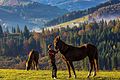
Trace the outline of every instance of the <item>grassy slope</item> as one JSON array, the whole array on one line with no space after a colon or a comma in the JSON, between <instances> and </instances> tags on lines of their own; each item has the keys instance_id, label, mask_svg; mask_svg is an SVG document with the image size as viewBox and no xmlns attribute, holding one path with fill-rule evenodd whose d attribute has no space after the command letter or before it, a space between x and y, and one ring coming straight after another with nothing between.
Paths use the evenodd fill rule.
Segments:
<instances>
[{"instance_id":1,"label":"grassy slope","mask_svg":"<svg viewBox=\"0 0 120 80\"><path fill-rule=\"evenodd\" d=\"M63 27L73 23L75 22L76 23L85 22L83 21L88 21L88 16L83 16L85 17L80 18L70 21L56 25L54 26L59 26Z\"/></svg>"},{"instance_id":2,"label":"grassy slope","mask_svg":"<svg viewBox=\"0 0 120 80\"><path fill-rule=\"evenodd\" d=\"M51 77L51 71L49 70L45 70L33 71L19 70L14 70L4 69L0 69L0 80L52 80ZM112 72L106 72L100 71L96 77L95 78L91 77L90 80L120 80L120 72L116 71ZM74 79L73 75L72 78L68 79L68 72L66 71L58 71L58 79L56 80L72 80ZM82 71L76 71L77 75L77 79L74 80L86 80L86 75L87 77L88 72Z\"/></svg>"}]
</instances>

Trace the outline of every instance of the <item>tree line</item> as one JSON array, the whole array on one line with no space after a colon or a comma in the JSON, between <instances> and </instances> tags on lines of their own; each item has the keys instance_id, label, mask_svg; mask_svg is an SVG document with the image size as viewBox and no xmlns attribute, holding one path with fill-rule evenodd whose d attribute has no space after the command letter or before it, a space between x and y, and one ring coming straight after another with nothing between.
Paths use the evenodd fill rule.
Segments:
<instances>
[{"instance_id":1,"label":"tree line","mask_svg":"<svg viewBox=\"0 0 120 80\"><path fill-rule=\"evenodd\" d=\"M113 70L120 69L120 35L120 20L118 19L116 20L111 20L108 22L104 20L98 21L100 22L84 23L80 23L79 26L73 26L72 28L68 26L60 28L48 29L43 28L41 33L38 33L34 31L32 32L30 32L26 25L23 31L21 30L20 29L18 25L16 28L12 28L12 31L7 30L5 31L2 30L2 26L0 26L0 55L10 57L10 56L14 57L19 56L23 57L27 55L31 49L34 49L40 52L41 57L47 56L47 45L53 43L55 36L59 35L63 41L64 41L68 44L75 46L79 46L86 43L90 43L94 44L98 48L99 56L99 68L102 70ZM80 69L88 69L88 60L87 58L83 60L78 64L79 63L74 63L77 68L80 67Z\"/></svg>"}]
</instances>

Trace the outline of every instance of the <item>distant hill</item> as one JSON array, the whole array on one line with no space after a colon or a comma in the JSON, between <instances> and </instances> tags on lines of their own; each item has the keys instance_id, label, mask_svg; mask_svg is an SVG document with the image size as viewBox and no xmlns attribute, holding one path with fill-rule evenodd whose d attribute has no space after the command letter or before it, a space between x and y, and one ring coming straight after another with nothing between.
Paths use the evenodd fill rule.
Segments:
<instances>
[{"instance_id":1,"label":"distant hill","mask_svg":"<svg viewBox=\"0 0 120 80\"><path fill-rule=\"evenodd\" d=\"M46 21L51 19L62 15L68 12L67 10L59 9L58 7L47 5L42 4L37 2L33 2L28 0L3 0L3 4L1 1L0 4L1 4L0 9L0 23L3 22L1 23L5 23L10 26L14 26L18 24L22 26L26 25L31 26L32 29L32 26L39 26L43 25ZM5 1L7 2L4 2Z\"/></svg>"},{"instance_id":2,"label":"distant hill","mask_svg":"<svg viewBox=\"0 0 120 80\"><path fill-rule=\"evenodd\" d=\"M89 15L89 20L97 20L104 19L108 20L118 18L120 18L120 3L112 5L111 5L104 7L100 8L93 13Z\"/></svg>"},{"instance_id":3,"label":"distant hill","mask_svg":"<svg viewBox=\"0 0 120 80\"><path fill-rule=\"evenodd\" d=\"M3 6L12 6L19 5L25 3L29 3L33 1L30 0L0 0L0 5Z\"/></svg>"},{"instance_id":4,"label":"distant hill","mask_svg":"<svg viewBox=\"0 0 120 80\"><path fill-rule=\"evenodd\" d=\"M104 2L108 0L32 0L35 1L45 4L48 4L54 6L56 6L62 9L67 9L65 10L72 11L81 10L89 8L94 7L99 4Z\"/></svg>"},{"instance_id":5,"label":"distant hill","mask_svg":"<svg viewBox=\"0 0 120 80\"><path fill-rule=\"evenodd\" d=\"M51 26L62 23L70 21L78 18L82 18L84 16L89 15L94 13L95 15L95 11L96 13L98 10L102 9L101 12L100 12L101 11L98 12L99 14L99 12L101 13L103 9L101 8L106 8L107 10L105 11L111 10L108 12L112 13L109 15L115 15L113 14L117 15L115 14L119 15L120 15L118 12L115 13L115 11L120 11L118 10L120 9L118 4L120 3L120 0L110 0L106 2L99 5L95 7L94 7L84 10L80 11L82 10L78 11L74 11L70 13L64 15L60 17L54 19L50 21L46 24L44 25L47 26ZM113 7L116 6L116 8Z\"/></svg>"}]
</instances>

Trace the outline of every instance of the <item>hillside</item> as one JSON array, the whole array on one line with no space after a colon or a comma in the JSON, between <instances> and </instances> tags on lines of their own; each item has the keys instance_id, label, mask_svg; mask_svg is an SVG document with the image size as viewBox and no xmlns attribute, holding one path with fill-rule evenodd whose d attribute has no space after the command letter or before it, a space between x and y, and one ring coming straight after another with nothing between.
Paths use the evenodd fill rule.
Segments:
<instances>
[{"instance_id":1,"label":"hillside","mask_svg":"<svg viewBox=\"0 0 120 80\"><path fill-rule=\"evenodd\" d=\"M35 1L40 2L40 3L52 5L52 6L56 6L62 9L65 9L71 12L72 11L81 10L86 9L91 7L95 7L97 5L106 1L107 0L32 0Z\"/></svg>"},{"instance_id":2,"label":"hillside","mask_svg":"<svg viewBox=\"0 0 120 80\"><path fill-rule=\"evenodd\" d=\"M49 30L56 28L66 28L68 26L72 28L72 27L77 26L78 27L80 23L88 22L89 18L89 16L83 16L85 17L75 19L70 21L58 24L58 25L47 27L44 29L51 29Z\"/></svg>"},{"instance_id":3,"label":"hillside","mask_svg":"<svg viewBox=\"0 0 120 80\"><path fill-rule=\"evenodd\" d=\"M76 24L73 24L74 23L78 23L77 24L84 22L89 22L98 21L103 20L101 19L108 20L119 19L120 17L120 13L119 15L120 11L120 3L119 3L117 4L116 4L105 7L100 8L93 13L86 16L84 16L81 18L79 18L66 22L53 26L54 27L59 27L57 26L64 27L65 27L69 25L70 26L71 25L72 26L72 24L74 25L73 26Z\"/></svg>"},{"instance_id":4,"label":"hillside","mask_svg":"<svg viewBox=\"0 0 120 80\"><path fill-rule=\"evenodd\" d=\"M42 3L35 2L25 0L21 1L21 3L17 2L16 1L15 5L8 3L7 2L1 5L0 8L0 21L1 19L2 23L5 23L10 26L16 26L18 24L21 26L27 25L32 27L33 26L39 26L43 25L46 21L51 19L62 15L66 13L67 13L67 11L62 9L60 9L57 7L52 6L48 5L40 4Z\"/></svg>"},{"instance_id":5,"label":"hillside","mask_svg":"<svg viewBox=\"0 0 120 80\"><path fill-rule=\"evenodd\" d=\"M104 19L108 20L113 19L120 18L120 13L119 15L120 11L120 3L117 4L112 5L108 5L110 6L100 8L93 13L89 16L90 20L94 20L93 19L97 21L97 20Z\"/></svg>"},{"instance_id":6,"label":"hillside","mask_svg":"<svg viewBox=\"0 0 120 80\"><path fill-rule=\"evenodd\" d=\"M47 22L45 25L46 26L51 26L62 23L70 21L75 19L80 18L84 16L94 14L92 13L96 12L102 8L106 8L107 10L105 11L112 10L108 12L112 13L109 15L114 15L115 14L120 15L117 11L116 13L114 12L119 10L119 7L114 8L115 5L119 5L120 1L120 0L110 0L110 1L103 3L95 7L90 8L82 11L75 11L64 15L60 17L59 17ZM104 12L102 10L104 9L102 9L101 12L99 13ZM112 9L109 9L108 8L108 6L110 8ZM113 7L110 7L111 6Z\"/></svg>"}]
</instances>

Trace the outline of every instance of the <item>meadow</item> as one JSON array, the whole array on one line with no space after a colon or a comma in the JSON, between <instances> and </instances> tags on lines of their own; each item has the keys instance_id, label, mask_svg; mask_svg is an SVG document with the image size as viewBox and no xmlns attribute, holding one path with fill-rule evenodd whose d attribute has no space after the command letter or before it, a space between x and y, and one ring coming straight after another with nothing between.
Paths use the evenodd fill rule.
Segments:
<instances>
[{"instance_id":1,"label":"meadow","mask_svg":"<svg viewBox=\"0 0 120 80\"><path fill-rule=\"evenodd\" d=\"M88 21L88 16L84 16L84 17L76 19L66 22L56 25L59 26L64 27L73 23L78 23L86 21Z\"/></svg>"},{"instance_id":2,"label":"meadow","mask_svg":"<svg viewBox=\"0 0 120 80\"><path fill-rule=\"evenodd\" d=\"M51 70L37 70L39 71L32 70L28 71L24 70L7 69L0 69L0 80L53 80L51 77ZM93 78L93 77L88 78L90 79L86 78L86 77L88 73L87 71L76 71L77 77L77 79L74 79L73 75L71 78L68 78L68 71L64 70L65 71L60 71L58 70L57 76L58 74L58 79L56 80L120 80L120 72L118 71L111 71L113 72L105 71L99 71L97 76Z\"/></svg>"}]
</instances>

